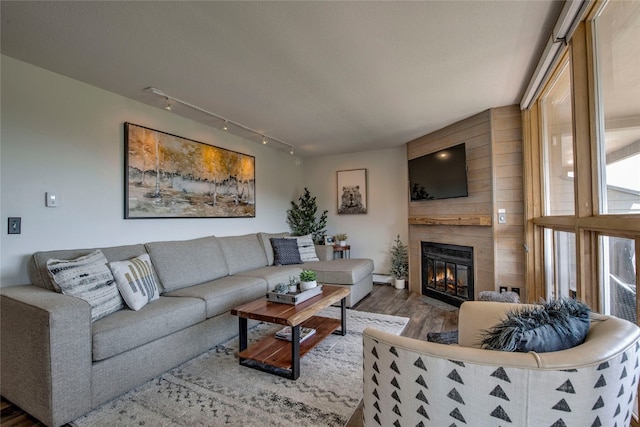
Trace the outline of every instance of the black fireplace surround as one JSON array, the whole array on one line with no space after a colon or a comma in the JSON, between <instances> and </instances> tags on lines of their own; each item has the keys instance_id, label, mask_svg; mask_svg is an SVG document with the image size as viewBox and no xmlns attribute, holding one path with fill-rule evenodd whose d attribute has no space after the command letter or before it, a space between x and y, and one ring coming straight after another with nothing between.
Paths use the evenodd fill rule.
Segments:
<instances>
[{"instance_id":1,"label":"black fireplace surround","mask_svg":"<svg viewBox=\"0 0 640 427\"><path fill-rule=\"evenodd\" d=\"M421 242L422 294L459 307L465 301L474 299L473 252L473 247L429 242Z\"/></svg>"}]
</instances>

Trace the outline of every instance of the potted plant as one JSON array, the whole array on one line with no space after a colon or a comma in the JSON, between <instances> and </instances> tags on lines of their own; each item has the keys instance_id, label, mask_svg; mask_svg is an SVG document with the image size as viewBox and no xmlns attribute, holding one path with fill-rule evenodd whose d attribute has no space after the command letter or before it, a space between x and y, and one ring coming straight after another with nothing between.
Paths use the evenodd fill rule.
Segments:
<instances>
[{"instance_id":1,"label":"potted plant","mask_svg":"<svg viewBox=\"0 0 640 427\"><path fill-rule=\"evenodd\" d=\"M274 288L274 292L278 293L279 294L284 294L288 293L288 285L284 283L278 283Z\"/></svg>"},{"instance_id":2,"label":"potted plant","mask_svg":"<svg viewBox=\"0 0 640 427\"><path fill-rule=\"evenodd\" d=\"M391 265L390 272L394 279L394 285L396 289L405 289L405 283L408 273L408 253L407 246L403 244L398 235L390 251L391 259Z\"/></svg>"},{"instance_id":3,"label":"potted plant","mask_svg":"<svg viewBox=\"0 0 640 427\"><path fill-rule=\"evenodd\" d=\"M300 289L303 291L310 289L317 286L317 276L315 272L311 270L303 270L300 274Z\"/></svg>"},{"instance_id":4,"label":"potted plant","mask_svg":"<svg viewBox=\"0 0 640 427\"><path fill-rule=\"evenodd\" d=\"M290 276L289 280L288 289L289 293L293 293L297 292L298 280L296 277L292 276Z\"/></svg>"},{"instance_id":5,"label":"potted plant","mask_svg":"<svg viewBox=\"0 0 640 427\"><path fill-rule=\"evenodd\" d=\"M327 220L328 211L325 210L317 217L318 208L316 202L316 197L311 195L306 187L303 195L298 198L298 203L291 201L291 208L287 212L287 222L291 229L293 236L303 236L311 233L313 239L316 244L322 244Z\"/></svg>"},{"instance_id":6,"label":"potted plant","mask_svg":"<svg viewBox=\"0 0 640 427\"><path fill-rule=\"evenodd\" d=\"M340 246L346 246L346 241L348 237L349 236L345 233L339 233L335 235L335 240L338 241Z\"/></svg>"}]
</instances>

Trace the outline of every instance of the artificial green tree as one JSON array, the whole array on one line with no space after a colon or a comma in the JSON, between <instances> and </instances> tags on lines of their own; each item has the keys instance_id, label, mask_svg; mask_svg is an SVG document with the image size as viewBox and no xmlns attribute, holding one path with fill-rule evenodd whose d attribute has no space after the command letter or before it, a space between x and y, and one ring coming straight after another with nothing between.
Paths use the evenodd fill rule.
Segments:
<instances>
[{"instance_id":1,"label":"artificial green tree","mask_svg":"<svg viewBox=\"0 0 640 427\"><path fill-rule=\"evenodd\" d=\"M408 251L407 247L400 239L398 235L392 247L390 252L391 258L391 266L390 273L394 278L402 280L407 278L408 274Z\"/></svg>"},{"instance_id":2,"label":"artificial green tree","mask_svg":"<svg viewBox=\"0 0 640 427\"><path fill-rule=\"evenodd\" d=\"M294 236L301 236L311 234L314 242L321 243L324 235L327 221L327 215L328 211L324 210L320 217L316 218L318 210L316 202L316 197L311 195L306 187L303 195L299 197L298 202L291 201L291 209L287 211L287 221Z\"/></svg>"}]
</instances>

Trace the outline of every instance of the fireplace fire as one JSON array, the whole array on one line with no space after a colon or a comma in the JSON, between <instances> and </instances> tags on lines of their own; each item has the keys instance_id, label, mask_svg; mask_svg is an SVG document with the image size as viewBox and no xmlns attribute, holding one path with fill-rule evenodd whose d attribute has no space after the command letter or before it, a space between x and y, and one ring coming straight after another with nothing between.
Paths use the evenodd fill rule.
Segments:
<instances>
[{"instance_id":1,"label":"fireplace fire","mask_svg":"<svg viewBox=\"0 0 640 427\"><path fill-rule=\"evenodd\" d=\"M422 293L426 295L457 306L467 300L473 300L473 247L426 242L421 242L422 256Z\"/></svg>"}]
</instances>

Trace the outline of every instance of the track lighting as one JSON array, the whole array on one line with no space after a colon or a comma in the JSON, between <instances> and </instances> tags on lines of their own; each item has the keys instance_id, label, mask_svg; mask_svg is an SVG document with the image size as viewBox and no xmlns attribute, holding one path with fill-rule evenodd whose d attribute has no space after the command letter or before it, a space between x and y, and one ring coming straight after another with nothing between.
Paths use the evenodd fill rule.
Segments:
<instances>
[{"instance_id":1,"label":"track lighting","mask_svg":"<svg viewBox=\"0 0 640 427\"><path fill-rule=\"evenodd\" d=\"M283 148L281 146L286 147L292 156L294 152L294 147L290 144L284 142L275 138L265 135L247 126L234 122L183 100L168 95L158 88L152 87L146 87L145 91L164 98L166 102L164 108L168 111L172 111L173 104L178 103L208 115L224 122L222 128L225 132L229 130L229 124L233 124L235 128L240 128L261 137L262 145L267 145L267 143L275 142L277 144L268 144L277 149Z\"/></svg>"}]
</instances>

